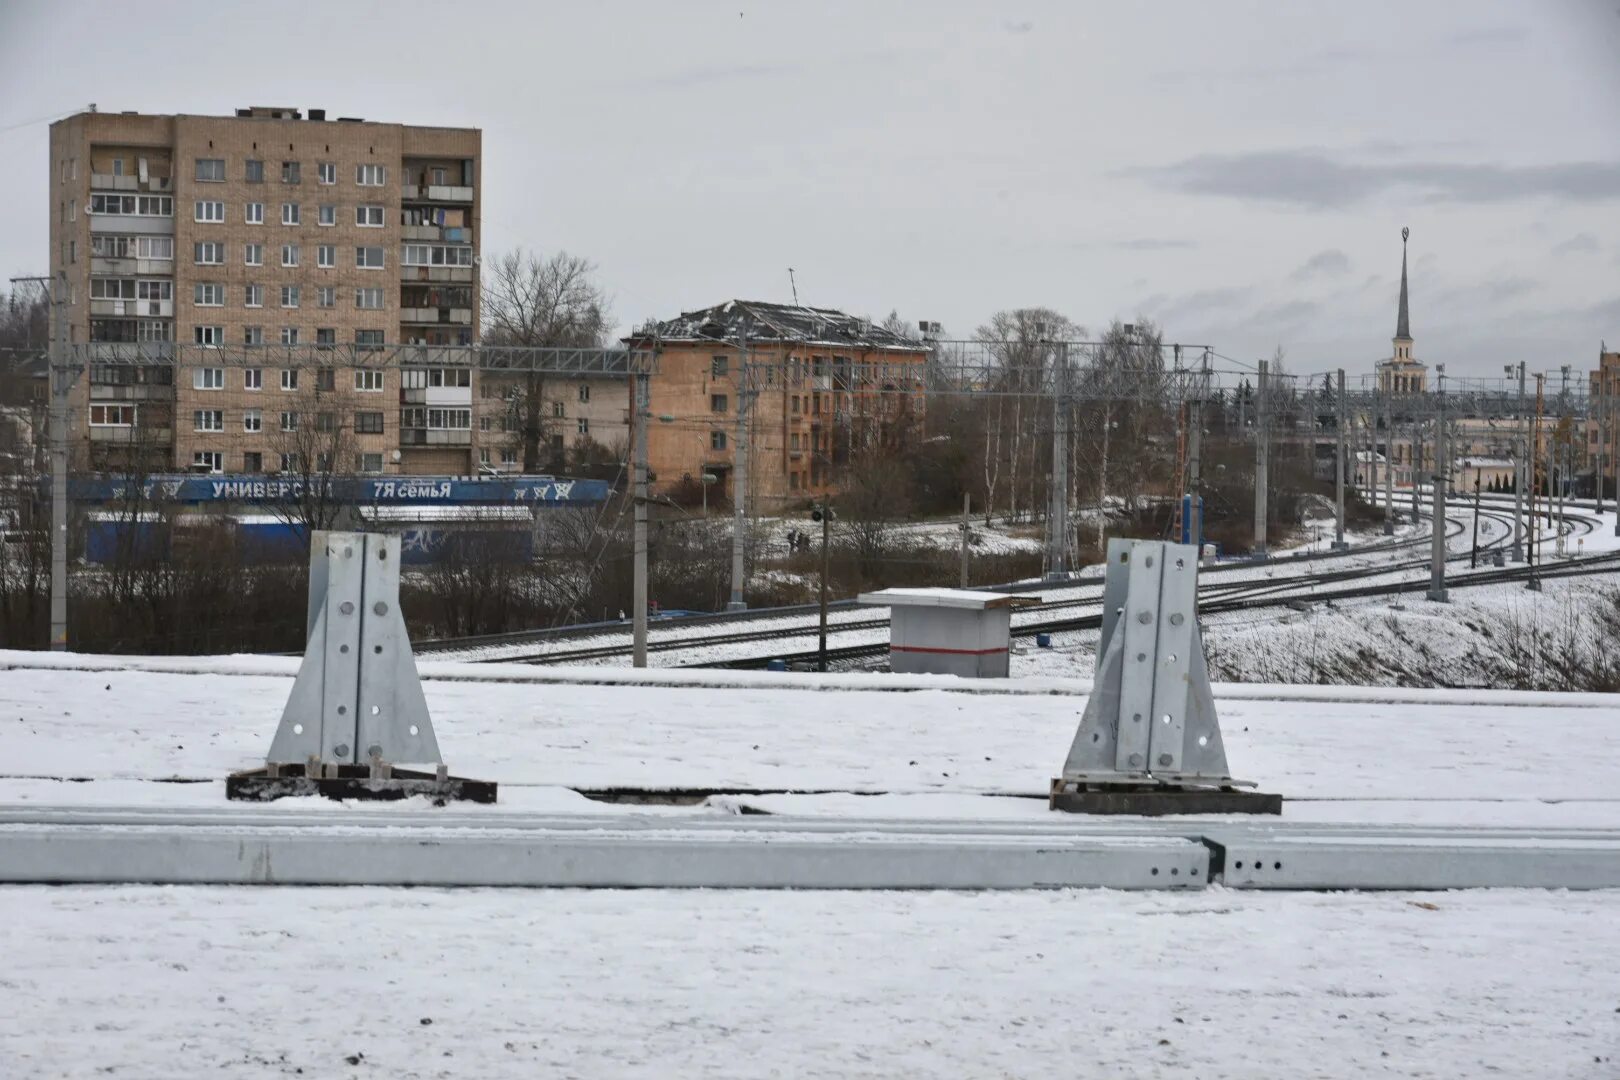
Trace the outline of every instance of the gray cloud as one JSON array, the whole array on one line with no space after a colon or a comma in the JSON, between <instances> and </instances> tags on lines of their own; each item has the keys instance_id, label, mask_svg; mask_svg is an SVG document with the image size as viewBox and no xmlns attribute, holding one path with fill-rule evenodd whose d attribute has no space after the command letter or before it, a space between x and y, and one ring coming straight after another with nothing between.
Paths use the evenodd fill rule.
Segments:
<instances>
[{"instance_id":1,"label":"gray cloud","mask_svg":"<svg viewBox=\"0 0 1620 1080\"><path fill-rule=\"evenodd\" d=\"M1070 245L1073 250L1083 250L1103 248L1134 251L1153 251L1190 249L1198 246L1194 241L1177 238L1139 237L1109 241L1089 242L1080 242Z\"/></svg>"},{"instance_id":2,"label":"gray cloud","mask_svg":"<svg viewBox=\"0 0 1620 1080\"><path fill-rule=\"evenodd\" d=\"M1600 248L1597 238L1590 233L1580 233L1554 246L1551 250L1554 255L1569 254L1585 254L1598 252Z\"/></svg>"},{"instance_id":3,"label":"gray cloud","mask_svg":"<svg viewBox=\"0 0 1620 1080\"><path fill-rule=\"evenodd\" d=\"M1173 164L1124 170L1121 175L1139 177L1159 186L1191 194L1213 195L1317 209L1355 205L1392 188L1416 187L1430 198L1487 204L1543 196L1586 202L1620 198L1620 161L1569 162L1538 166L1421 162L1398 164L1349 164L1308 149L1198 155Z\"/></svg>"},{"instance_id":4,"label":"gray cloud","mask_svg":"<svg viewBox=\"0 0 1620 1080\"><path fill-rule=\"evenodd\" d=\"M1031 21L1026 20L1022 21L1003 21L1002 28L1005 32L1013 34L1026 34L1032 31L1035 24Z\"/></svg>"},{"instance_id":5,"label":"gray cloud","mask_svg":"<svg viewBox=\"0 0 1620 1080\"><path fill-rule=\"evenodd\" d=\"M1296 281L1307 281L1316 278L1337 278L1349 272L1351 264L1349 258L1343 251L1336 249L1326 249L1312 256L1290 276Z\"/></svg>"},{"instance_id":6,"label":"gray cloud","mask_svg":"<svg viewBox=\"0 0 1620 1080\"><path fill-rule=\"evenodd\" d=\"M1463 46L1486 46L1502 44L1516 44L1527 40L1531 34L1529 28L1521 26L1500 25L1459 31L1442 37L1440 41L1442 45Z\"/></svg>"}]
</instances>

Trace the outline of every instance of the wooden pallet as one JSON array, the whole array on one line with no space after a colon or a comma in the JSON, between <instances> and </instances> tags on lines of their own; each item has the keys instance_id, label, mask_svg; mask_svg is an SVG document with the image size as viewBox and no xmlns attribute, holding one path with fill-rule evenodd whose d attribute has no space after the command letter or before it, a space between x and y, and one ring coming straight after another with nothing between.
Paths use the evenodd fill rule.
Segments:
<instances>
[{"instance_id":1,"label":"wooden pallet","mask_svg":"<svg viewBox=\"0 0 1620 1080\"><path fill-rule=\"evenodd\" d=\"M1134 785L1089 785L1060 779L1052 780L1048 808L1070 813L1157 816L1177 814L1281 814L1283 796L1234 788L1181 788L1150 784Z\"/></svg>"},{"instance_id":2,"label":"wooden pallet","mask_svg":"<svg viewBox=\"0 0 1620 1080\"><path fill-rule=\"evenodd\" d=\"M442 766L436 774L384 766L376 769L368 765L337 764L313 765L291 763L269 765L264 768L235 773L227 777L227 799L266 802L286 797L319 795L336 800L396 800L425 795L437 806L454 801L495 803L497 794L497 783L450 776Z\"/></svg>"}]
</instances>

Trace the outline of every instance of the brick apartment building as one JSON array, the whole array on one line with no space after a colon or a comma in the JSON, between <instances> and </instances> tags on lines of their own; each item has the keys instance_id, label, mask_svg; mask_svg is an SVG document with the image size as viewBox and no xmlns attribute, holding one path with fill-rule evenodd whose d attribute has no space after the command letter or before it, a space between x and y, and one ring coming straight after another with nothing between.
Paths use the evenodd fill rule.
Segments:
<instances>
[{"instance_id":1,"label":"brick apartment building","mask_svg":"<svg viewBox=\"0 0 1620 1080\"><path fill-rule=\"evenodd\" d=\"M342 460L321 464L343 471L467 474L481 461L511 461L509 435L474 423L476 372L457 362L373 369L277 367L275 346L464 345L475 343L479 321L481 131L370 122L284 108L248 108L228 117L84 112L51 125L51 276L66 282L68 340L72 343L266 347L263 366L192 364L143 368L93 364L76 386L71 427L76 467L120 470L139 457L143 468L191 468L235 472L296 471L299 453L340 453Z\"/></svg>"},{"instance_id":2,"label":"brick apartment building","mask_svg":"<svg viewBox=\"0 0 1620 1080\"><path fill-rule=\"evenodd\" d=\"M627 340L638 348L659 347L658 371L650 380L649 463L655 490L665 494L710 472L718 478L716 494L734 498L739 404L746 387L748 394L748 494L762 512L833 491L839 466L852 457L900 436L922 420L923 396L906 388L919 386L929 347L841 311L758 302L732 301L656 324Z\"/></svg>"}]
</instances>

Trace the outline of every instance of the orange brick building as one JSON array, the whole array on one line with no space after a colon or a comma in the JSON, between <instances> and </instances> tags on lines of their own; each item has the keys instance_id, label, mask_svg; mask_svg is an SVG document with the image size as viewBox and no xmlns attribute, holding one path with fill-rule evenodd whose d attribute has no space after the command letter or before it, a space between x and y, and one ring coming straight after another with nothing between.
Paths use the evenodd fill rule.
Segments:
<instances>
[{"instance_id":1,"label":"orange brick building","mask_svg":"<svg viewBox=\"0 0 1620 1080\"><path fill-rule=\"evenodd\" d=\"M658 372L650 378L649 462L654 490L665 494L708 473L716 476L715 494L734 499L739 438L747 441L748 494L752 508L764 514L833 492L844 464L902 441L923 417L922 383L929 347L865 320L834 310L747 301L732 301L646 327L627 341L636 347L658 349Z\"/></svg>"}]
</instances>

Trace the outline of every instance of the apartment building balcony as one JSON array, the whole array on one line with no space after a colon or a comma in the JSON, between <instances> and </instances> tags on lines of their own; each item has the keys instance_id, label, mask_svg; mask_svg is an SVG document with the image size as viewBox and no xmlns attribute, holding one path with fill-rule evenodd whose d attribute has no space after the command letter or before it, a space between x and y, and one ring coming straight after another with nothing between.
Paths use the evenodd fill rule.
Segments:
<instances>
[{"instance_id":1,"label":"apartment building balcony","mask_svg":"<svg viewBox=\"0 0 1620 1080\"><path fill-rule=\"evenodd\" d=\"M143 259L132 257L104 257L92 256L91 261L91 273L95 276L146 277L160 276L170 278L173 274L174 262L170 260Z\"/></svg>"},{"instance_id":2,"label":"apartment building balcony","mask_svg":"<svg viewBox=\"0 0 1620 1080\"><path fill-rule=\"evenodd\" d=\"M170 300L119 300L91 299L90 305L92 317L155 317L172 318L174 313L174 302Z\"/></svg>"},{"instance_id":3,"label":"apartment building balcony","mask_svg":"<svg viewBox=\"0 0 1620 1080\"><path fill-rule=\"evenodd\" d=\"M171 342L94 342L87 345L89 354L86 358L90 363L138 360L147 363L174 359L175 345Z\"/></svg>"},{"instance_id":4,"label":"apartment building balcony","mask_svg":"<svg viewBox=\"0 0 1620 1080\"><path fill-rule=\"evenodd\" d=\"M172 446L173 434L172 428L165 427L105 426L93 426L88 428L89 440L92 444L113 445L141 445L155 448Z\"/></svg>"},{"instance_id":5,"label":"apartment building balcony","mask_svg":"<svg viewBox=\"0 0 1620 1080\"><path fill-rule=\"evenodd\" d=\"M407 282L460 283L470 284L474 281L476 268L471 266L430 266L402 265L399 280Z\"/></svg>"},{"instance_id":6,"label":"apartment building balcony","mask_svg":"<svg viewBox=\"0 0 1620 1080\"><path fill-rule=\"evenodd\" d=\"M401 227L401 236L404 241L442 241L444 229L437 225L416 225L406 224Z\"/></svg>"},{"instance_id":7,"label":"apartment building balcony","mask_svg":"<svg viewBox=\"0 0 1620 1080\"><path fill-rule=\"evenodd\" d=\"M90 219L91 233L158 235L174 235L174 217L168 216L129 214L91 214Z\"/></svg>"},{"instance_id":8,"label":"apartment building balcony","mask_svg":"<svg viewBox=\"0 0 1620 1080\"><path fill-rule=\"evenodd\" d=\"M403 428L399 428L399 441L402 448L429 446L471 446L471 429Z\"/></svg>"},{"instance_id":9,"label":"apartment building balcony","mask_svg":"<svg viewBox=\"0 0 1620 1080\"><path fill-rule=\"evenodd\" d=\"M170 193L172 189L172 179L167 177L149 177L143 182L139 176L92 173L91 178L91 189L98 191L146 191L156 193Z\"/></svg>"},{"instance_id":10,"label":"apartment building balcony","mask_svg":"<svg viewBox=\"0 0 1620 1080\"><path fill-rule=\"evenodd\" d=\"M109 384L91 383L89 387L89 399L93 402L155 401L172 402L175 398L174 387L170 385L147 383Z\"/></svg>"},{"instance_id":11,"label":"apartment building balcony","mask_svg":"<svg viewBox=\"0 0 1620 1080\"><path fill-rule=\"evenodd\" d=\"M472 312L470 308L401 308L400 322L410 324L445 325L472 325Z\"/></svg>"},{"instance_id":12,"label":"apartment building balcony","mask_svg":"<svg viewBox=\"0 0 1620 1080\"><path fill-rule=\"evenodd\" d=\"M420 405L458 407L470 407L472 402L471 387L428 387L403 389L400 392L400 403L406 405Z\"/></svg>"},{"instance_id":13,"label":"apartment building balcony","mask_svg":"<svg viewBox=\"0 0 1620 1080\"><path fill-rule=\"evenodd\" d=\"M402 189L402 200L409 202L469 203L473 201L473 188L469 186L431 185L424 186L416 185L405 185Z\"/></svg>"}]
</instances>

